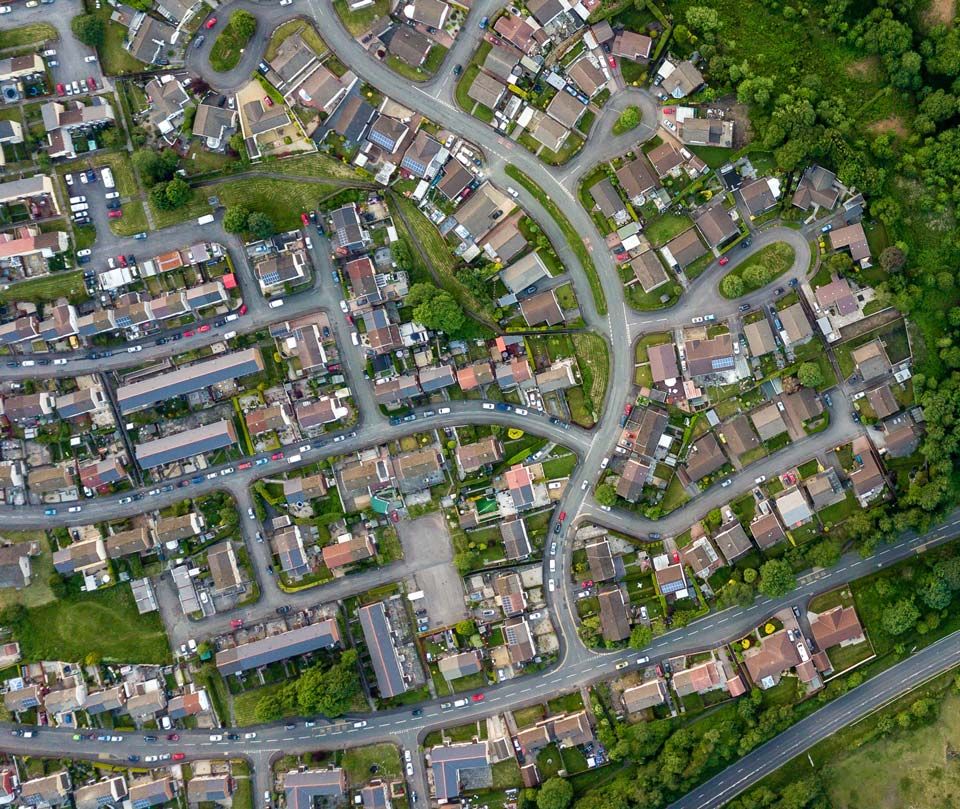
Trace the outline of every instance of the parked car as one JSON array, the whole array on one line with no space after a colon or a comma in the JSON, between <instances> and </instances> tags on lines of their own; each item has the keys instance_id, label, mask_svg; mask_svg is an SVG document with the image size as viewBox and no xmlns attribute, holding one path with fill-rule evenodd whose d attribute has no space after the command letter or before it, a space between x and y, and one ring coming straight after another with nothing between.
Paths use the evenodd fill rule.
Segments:
<instances>
[{"instance_id":1,"label":"parked car","mask_svg":"<svg viewBox=\"0 0 960 809\"><path fill-rule=\"evenodd\" d=\"M215 27L218 21L216 17L211 17L205 24L205 29L209 30Z\"/></svg>"}]
</instances>

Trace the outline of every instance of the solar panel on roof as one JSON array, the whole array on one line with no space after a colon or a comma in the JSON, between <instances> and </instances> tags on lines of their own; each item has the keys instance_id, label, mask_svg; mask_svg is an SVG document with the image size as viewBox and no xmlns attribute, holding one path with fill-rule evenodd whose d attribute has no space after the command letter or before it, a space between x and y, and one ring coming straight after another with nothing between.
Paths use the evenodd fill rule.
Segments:
<instances>
[{"instance_id":1,"label":"solar panel on roof","mask_svg":"<svg viewBox=\"0 0 960 809\"><path fill-rule=\"evenodd\" d=\"M730 368L734 366L734 357L724 357L722 358L712 360L711 367L715 370Z\"/></svg>"}]
</instances>

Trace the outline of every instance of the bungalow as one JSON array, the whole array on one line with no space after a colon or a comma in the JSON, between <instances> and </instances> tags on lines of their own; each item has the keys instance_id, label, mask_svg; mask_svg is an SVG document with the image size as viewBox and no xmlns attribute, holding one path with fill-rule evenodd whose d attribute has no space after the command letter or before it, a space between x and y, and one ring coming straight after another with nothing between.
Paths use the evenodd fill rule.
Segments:
<instances>
[{"instance_id":1,"label":"bungalow","mask_svg":"<svg viewBox=\"0 0 960 809\"><path fill-rule=\"evenodd\" d=\"M868 402L878 418L884 419L900 411L900 404L896 399L889 384L883 383L878 387L871 390L866 393L866 397Z\"/></svg>"},{"instance_id":2,"label":"bungalow","mask_svg":"<svg viewBox=\"0 0 960 809\"><path fill-rule=\"evenodd\" d=\"M474 443L458 446L456 450L457 463L464 474L470 474L500 461L503 457L503 446L495 436L488 436Z\"/></svg>"},{"instance_id":3,"label":"bungalow","mask_svg":"<svg viewBox=\"0 0 960 809\"><path fill-rule=\"evenodd\" d=\"M716 438L712 432L708 432L692 444L684 465L685 474L691 482L696 482L722 468L727 462Z\"/></svg>"},{"instance_id":4,"label":"bungalow","mask_svg":"<svg viewBox=\"0 0 960 809\"><path fill-rule=\"evenodd\" d=\"M617 192L609 178L605 177L590 187L589 192L598 210L602 213L604 217L622 221L627 217L625 204Z\"/></svg>"},{"instance_id":5,"label":"bungalow","mask_svg":"<svg viewBox=\"0 0 960 809\"><path fill-rule=\"evenodd\" d=\"M614 642L625 640L630 636L630 626L629 601L620 586L613 585L601 589L598 595L600 614L601 631L605 641Z\"/></svg>"},{"instance_id":6,"label":"bungalow","mask_svg":"<svg viewBox=\"0 0 960 809\"><path fill-rule=\"evenodd\" d=\"M62 575L68 576L78 573L84 573L106 569L108 564L106 549L103 539L97 537L92 539L73 543L54 552L53 557L54 568Z\"/></svg>"},{"instance_id":7,"label":"bungalow","mask_svg":"<svg viewBox=\"0 0 960 809\"><path fill-rule=\"evenodd\" d=\"M819 511L845 499L845 493L835 471L831 467L804 480L803 484L812 502L814 511Z\"/></svg>"},{"instance_id":8,"label":"bungalow","mask_svg":"<svg viewBox=\"0 0 960 809\"><path fill-rule=\"evenodd\" d=\"M272 539L273 552L279 557L281 569L285 575L294 581L303 578L310 570L309 562L303 541L303 537L299 525L288 525L276 533Z\"/></svg>"},{"instance_id":9,"label":"bungalow","mask_svg":"<svg viewBox=\"0 0 960 809\"><path fill-rule=\"evenodd\" d=\"M649 161L642 155L623 164L617 171L616 175L621 187L629 200L636 204L642 204L648 194L659 186L659 181L652 171Z\"/></svg>"},{"instance_id":10,"label":"bungalow","mask_svg":"<svg viewBox=\"0 0 960 809\"><path fill-rule=\"evenodd\" d=\"M657 586L661 594L671 600L687 597L688 593L688 586L683 565L678 563L671 563L665 554L654 558L654 573Z\"/></svg>"},{"instance_id":11,"label":"bungalow","mask_svg":"<svg viewBox=\"0 0 960 809\"><path fill-rule=\"evenodd\" d=\"M666 703L668 693L666 682L658 677L641 685L625 689L621 696L624 708L629 713L634 713Z\"/></svg>"},{"instance_id":12,"label":"bungalow","mask_svg":"<svg viewBox=\"0 0 960 809\"><path fill-rule=\"evenodd\" d=\"M784 525L789 529L798 527L813 519L813 513L803 491L800 487L794 486L784 491L776 497L775 504Z\"/></svg>"},{"instance_id":13,"label":"bungalow","mask_svg":"<svg viewBox=\"0 0 960 809\"><path fill-rule=\"evenodd\" d=\"M422 449L404 453L397 457L395 463L396 477L401 491L408 494L426 489L444 482L445 478L444 469L441 458L436 448L428 446Z\"/></svg>"},{"instance_id":14,"label":"bungalow","mask_svg":"<svg viewBox=\"0 0 960 809\"><path fill-rule=\"evenodd\" d=\"M686 117L678 120L678 136L684 144L698 146L707 146L719 148L732 148L734 141L734 121L714 118L702 118Z\"/></svg>"},{"instance_id":15,"label":"bungalow","mask_svg":"<svg viewBox=\"0 0 960 809\"><path fill-rule=\"evenodd\" d=\"M612 55L619 58L640 62L648 60L650 55L653 40L648 36L627 30L623 30L615 35L611 47Z\"/></svg>"},{"instance_id":16,"label":"bungalow","mask_svg":"<svg viewBox=\"0 0 960 809\"><path fill-rule=\"evenodd\" d=\"M810 628L813 638L820 650L825 652L833 647L851 645L862 642L865 638L865 633L854 607L838 605L816 616L810 623Z\"/></svg>"},{"instance_id":17,"label":"bungalow","mask_svg":"<svg viewBox=\"0 0 960 809\"><path fill-rule=\"evenodd\" d=\"M617 575L617 567L610 546L606 539L600 539L586 545L585 550L590 573L592 579L600 582L612 579Z\"/></svg>"},{"instance_id":18,"label":"bungalow","mask_svg":"<svg viewBox=\"0 0 960 809\"><path fill-rule=\"evenodd\" d=\"M652 379L655 384L663 383L672 387L680 376L680 370L677 358L675 346L673 342L666 343L649 347L647 352Z\"/></svg>"},{"instance_id":19,"label":"bungalow","mask_svg":"<svg viewBox=\"0 0 960 809\"><path fill-rule=\"evenodd\" d=\"M550 273L538 253L532 251L500 272L501 280L510 292L517 294L521 293L545 279L550 277Z\"/></svg>"},{"instance_id":20,"label":"bungalow","mask_svg":"<svg viewBox=\"0 0 960 809\"><path fill-rule=\"evenodd\" d=\"M507 12L498 17L493 27L500 37L509 42L528 55L532 55L547 38L546 33L538 26L532 25L528 18Z\"/></svg>"},{"instance_id":21,"label":"bungalow","mask_svg":"<svg viewBox=\"0 0 960 809\"><path fill-rule=\"evenodd\" d=\"M438 662L438 668L444 679L449 682L465 676L468 676L482 672L483 667L479 652L474 649L440 658Z\"/></svg>"},{"instance_id":22,"label":"bungalow","mask_svg":"<svg viewBox=\"0 0 960 809\"><path fill-rule=\"evenodd\" d=\"M619 496L631 503L637 502L642 494L645 485L650 472L650 464L635 458L630 458L626 463L617 483L616 492Z\"/></svg>"},{"instance_id":23,"label":"bungalow","mask_svg":"<svg viewBox=\"0 0 960 809\"><path fill-rule=\"evenodd\" d=\"M107 805L119 805L128 794L126 779L121 775L116 775L76 789L73 796L76 809L100 809Z\"/></svg>"},{"instance_id":24,"label":"bungalow","mask_svg":"<svg viewBox=\"0 0 960 809\"><path fill-rule=\"evenodd\" d=\"M798 345L807 342L813 335L813 329L806 315L802 304L797 302L777 313L783 326L781 334L786 336L785 342L792 345Z\"/></svg>"},{"instance_id":25,"label":"bungalow","mask_svg":"<svg viewBox=\"0 0 960 809\"><path fill-rule=\"evenodd\" d=\"M671 142L665 142L649 152L646 157L651 164L658 177L662 178L668 175L677 176L684 162L684 158Z\"/></svg>"},{"instance_id":26,"label":"bungalow","mask_svg":"<svg viewBox=\"0 0 960 809\"><path fill-rule=\"evenodd\" d=\"M871 255L865 232L861 223L857 222L841 228L832 230L829 235L832 250L847 250L854 262L862 267L869 267Z\"/></svg>"},{"instance_id":27,"label":"bungalow","mask_svg":"<svg viewBox=\"0 0 960 809\"><path fill-rule=\"evenodd\" d=\"M194 775L187 783L187 799L189 804L194 805L210 803L217 803L223 805L230 805L234 785L233 780L229 775L220 775L198 776Z\"/></svg>"},{"instance_id":28,"label":"bungalow","mask_svg":"<svg viewBox=\"0 0 960 809\"><path fill-rule=\"evenodd\" d=\"M693 63L687 60L676 63L668 59L663 61L657 72L657 76L661 79L660 86L666 94L676 99L683 98L694 93L702 87L704 83L703 76Z\"/></svg>"},{"instance_id":29,"label":"bungalow","mask_svg":"<svg viewBox=\"0 0 960 809\"><path fill-rule=\"evenodd\" d=\"M730 564L743 557L753 550L753 546L746 534L739 520L734 518L722 525L714 537L714 541L726 560Z\"/></svg>"},{"instance_id":30,"label":"bungalow","mask_svg":"<svg viewBox=\"0 0 960 809\"><path fill-rule=\"evenodd\" d=\"M496 225L499 219L510 214L517 207L512 199L488 182L483 182L456 210L453 216L458 224L457 233L464 239L469 237L479 244L483 239Z\"/></svg>"},{"instance_id":31,"label":"bungalow","mask_svg":"<svg viewBox=\"0 0 960 809\"><path fill-rule=\"evenodd\" d=\"M425 62L434 42L431 39L416 29L405 25L401 25L392 30L387 47L389 53L408 65L418 68Z\"/></svg>"},{"instance_id":32,"label":"bungalow","mask_svg":"<svg viewBox=\"0 0 960 809\"><path fill-rule=\"evenodd\" d=\"M751 355L757 357L776 351L777 347L771 327L769 323L765 318L748 324L744 327L744 335L746 336Z\"/></svg>"},{"instance_id":33,"label":"bungalow","mask_svg":"<svg viewBox=\"0 0 960 809\"><path fill-rule=\"evenodd\" d=\"M440 181L436 183L435 188L440 193L448 200L452 202L457 200L475 179L473 174L457 160L450 160L443 168L443 172Z\"/></svg>"},{"instance_id":34,"label":"bungalow","mask_svg":"<svg viewBox=\"0 0 960 809\"><path fill-rule=\"evenodd\" d=\"M144 470L181 461L236 444L237 436L233 421L222 420L216 422L168 436L135 445L136 460Z\"/></svg>"},{"instance_id":35,"label":"bungalow","mask_svg":"<svg viewBox=\"0 0 960 809\"><path fill-rule=\"evenodd\" d=\"M568 68L567 74L587 97L592 97L606 86L607 80L602 71L585 55Z\"/></svg>"},{"instance_id":36,"label":"bungalow","mask_svg":"<svg viewBox=\"0 0 960 809\"><path fill-rule=\"evenodd\" d=\"M490 75L481 72L476 75L467 92L469 98L488 109L495 110L508 90L503 83Z\"/></svg>"},{"instance_id":37,"label":"bungalow","mask_svg":"<svg viewBox=\"0 0 960 809\"><path fill-rule=\"evenodd\" d=\"M788 430L776 402L769 402L751 413L750 417L762 441L770 441Z\"/></svg>"},{"instance_id":38,"label":"bungalow","mask_svg":"<svg viewBox=\"0 0 960 809\"><path fill-rule=\"evenodd\" d=\"M342 801L347 789L346 773L342 768L324 769L307 769L287 772L283 777L283 785L287 809L311 809L318 804L327 805L335 805Z\"/></svg>"},{"instance_id":39,"label":"bungalow","mask_svg":"<svg viewBox=\"0 0 960 809\"><path fill-rule=\"evenodd\" d=\"M793 393L782 395L781 400L787 414L797 425L805 424L819 417L823 412L823 405L815 390L807 387Z\"/></svg>"},{"instance_id":40,"label":"bungalow","mask_svg":"<svg viewBox=\"0 0 960 809\"><path fill-rule=\"evenodd\" d=\"M809 682L816 677L816 670L809 671L809 667L800 668L802 663L807 662L802 659L796 645L789 639L786 628L763 637L759 646L746 650L744 654L744 663L753 682L761 688L765 689L773 687L779 682L783 672L796 668L798 676L802 682Z\"/></svg>"},{"instance_id":41,"label":"bungalow","mask_svg":"<svg viewBox=\"0 0 960 809\"><path fill-rule=\"evenodd\" d=\"M545 113L568 129L574 128L586 109L586 105L578 98L566 92L558 92L549 103Z\"/></svg>"},{"instance_id":42,"label":"bungalow","mask_svg":"<svg viewBox=\"0 0 960 809\"><path fill-rule=\"evenodd\" d=\"M152 124L157 127L162 136L173 131L179 119L182 119L184 109L190 102L190 97L180 82L175 76L168 74L154 77L145 85L144 90L150 102L148 117Z\"/></svg>"},{"instance_id":43,"label":"bungalow","mask_svg":"<svg viewBox=\"0 0 960 809\"><path fill-rule=\"evenodd\" d=\"M441 0L415 0L414 4L406 6L403 10L404 16L429 28L443 29L451 8Z\"/></svg>"},{"instance_id":44,"label":"bungalow","mask_svg":"<svg viewBox=\"0 0 960 809\"><path fill-rule=\"evenodd\" d=\"M554 326L564 322L564 316L553 288L523 299L520 303L521 312L528 326L535 326L541 324L545 324L549 326Z\"/></svg>"},{"instance_id":45,"label":"bungalow","mask_svg":"<svg viewBox=\"0 0 960 809\"><path fill-rule=\"evenodd\" d=\"M739 228L722 201L709 206L695 218L695 225L710 248L716 248L740 233Z\"/></svg>"},{"instance_id":46,"label":"bungalow","mask_svg":"<svg viewBox=\"0 0 960 809\"><path fill-rule=\"evenodd\" d=\"M727 683L721 662L715 659L711 659L700 664L674 672L672 683L675 691L681 698L696 693L700 694L726 687Z\"/></svg>"},{"instance_id":47,"label":"bungalow","mask_svg":"<svg viewBox=\"0 0 960 809\"><path fill-rule=\"evenodd\" d=\"M745 415L738 414L721 425L722 435L728 447L738 456L743 455L759 447L760 441L751 426L749 421Z\"/></svg>"},{"instance_id":48,"label":"bungalow","mask_svg":"<svg viewBox=\"0 0 960 809\"><path fill-rule=\"evenodd\" d=\"M457 380L462 390L466 391L475 389L481 386L493 383L496 379L493 368L488 360L482 360L457 370Z\"/></svg>"},{"instance_id":49,"label":"bungalow","mask_svg":"<svg viewBox=\"0 0 960 809\"><path fill-rule=\"evenodd\" d=\"M526 4L528 11L541 26L546 26L566 10L565 5L559 0L529 0Z\"/></svg>"},{"instance_id":50,"label":"bungalow","mask_svg":"<svg viewBox=\"0 0 960 809\"><path fill-rule=\"evenodd\" d=\"M279 404L272 406L251 411L245 414L245 423L251 436L258 436L265 433L284 430L291 426L292 422L286 405Z\"/></svg>"},{"instance_id":51,"label":"bungalow","mask_svg":"<svg viewBox=\"0 0 960 809\"><path fill-rule=\"evenodd\" d=\"M207 556L207 562L213 581L213 589L215 593L231 592L239 588L243 581L239 568L237 556L232 542L226 540L209 548Z\"/></svg>"},{"instance_id":52,"label":"bungalow","mask_svg":"<svg viewBox=\"0 0 960 809\"><path fill-rule=\"evenodd\" d=\"M879 339L875 339L852 350L851 357L863 380L867 382L885 375L891 371L892 366L882 343Z\"/></svg>"},{"instance_id":53,"label":"bungalow","mask_svg":"<svg viewBox=\"0 0 960 809\"><path fill-rule=\"evenodd\" d=\"M202 516L195 512L180 516L160 518L155 525L154 532L158 542L164 544L191 538L202 533L204 526Z\"/></svg>"},{"instance_id":54,"label":"bungalow","mask_svg":"<svg viewBox=\"0 0 960 809\"><path fill-rule=\"evenodd\" d=\"M775 178L759 178L741 186L736 193L739 195L740 201L746 209L752 220L776 206L781 193L780 181Z\"/></svg>"},{"instance_id":55,"label":"bungalow","mask_svg":"<svg viewBox=\"0 0 960 809\"><path fill-rule=\"evenodd\" d=\"M437 802L443 804L456 801L466 783L473 785L489 782L492 786L492 773L487 756L487 743L483 741L474 743L457 743L441 746L435 746L429 750L430 766L433 774L434 792Z\"/></svg>"},{"instance_id":56,"label":"bungalow","mask_svg":"<svg viewBox=\"0 0 960 809\"><path fill-rule=\"evenodd\" d=\"M837 204L840 193L840 187L835 173L817 165L812 165L805 170L794 194L792 200L792 205L805 211L821 209L832 210Z\"/></svg>"},{"instance_id":57,"label":"bungalow","mask_svg":"<svg viewBox=\"0 0 960 809\"><path fill-rule=\"evenodd\" d=\"M786 538L786 534L775 513L771 511L766 514L757 516L750 526L752 536L762 550L769 548Z\"/></svg>"},{"instance_id":58,"label":"bungalow","mask_svg":"<svg viewBox=\"0 0 960 809\"><path fill-rule=\"evenodd\" d=\"M524 520L518 517L512 519L499 521L499 528L506 551L506 557L508 561L514 561L528 557L533 552Z\"/></svg>"},{"instance_id":59,"label":"bungalow","mask_svg":"<svg viewBox=\"0 0 960 809\"><path fill-rule=\"evenodd\" d=\"M20 804L33 807L59 807L68 803L71 794L72 782L68 771L60 770L49 775L21 782L19 800Z\"/></svg>"},{"instance_id":60,"label":"bungalow","mask_svg":"<svg viewBox=\"0 0 960 809\"><path fill-rule=\"evenodd\" d=\"M446 364L424 368L419 371L418 378L422 392L429 395L456 384L457 378L455 372L454 367Z\"/></svg>"},{"instance_id":61,"label":"bungalow","mask_svg":"<svg viewBox=\"0 0 960 809\"><path fill-rule=\"evenodd\" d=\"M858 310L857 300L846 278L834 275L828 284L818 287L815 291L815 298L818 311L834 310L841 316L849 316Z\"/></svg>"},{"instance_id":62,"label":"bungalow","mask_svg":"<svg viewBox=\"0 0 960 809\"><path fill-rule=\"evenodd\" d=\"M520 357L514 356L509 361L497 365L495 368L495 374L498 385L502 390L506 390L526 382L532 379L533 375L528 362L525 357Z\"/></svg>"},{"instance_id":63,"label":"bungalow","mask_svg":"<svg viewBox=\"0 0 960 809\"><path fill-rule=\"evenodd\" d=\"M321 621L292 629L233 647L224 649L216 653L216 666L223 677L268 665L324 648L330 648L340 643L339 629L335 619L326 619Z\"/></svg>"},{"instance_id":64,"label":"bungalow","mask_svg":"<svg viewBox=\"0 0 960 809\"><path fill-rule=\"evenodd\" d=\"M510 617L522 614L527 606L527 601L520 576L516 573L505 573L498 576L493 583L501 608L505 616Z\"/></svg>"},{"instance_id":65,"label":"bungalow","mask_svg":"<svg viewBox=\"0 0 960 809\"><path fill-rule=\"evenodd\" d=\"M429 135L423 130L419 130L413 141L406 151L400 164L400 168L416 177L433 177L439 168L440 158L443 147L438 141Z\"/></svg>"},{"instance_id":66,"label":"bungalow","mask_svg":"<svg viewBox=\"0 0 960 809\"><path fill-rule=\"evenodd\" d=\"M510 83L513 76L513 70L519 62L522 55L519 51L513 48L493 44L487 54L482 65L482 69L503 83Z\"/></svg>"},{"instance_id":67,"label":"bungalow","mask_svg":"<svg viewBox=\"0 0 960 809\"><path fill-rule=\"evenodd\" d=\"M700 536L682 549L681 554L684 564L691 569L696 577L705 580L722 567L724 563L722 558L706 536Z\"/></svg>"},{"instance_id":68,"label":"bungalow","mask_svg":"<svg viewBox=\"0 0 960 809\"><path fill-rule=\"evenodd\" d=\"M328 569L333 570L371 558L375 555L376 551L369 535L365 535L355 537L350 534L344 534L332 544L324 546L321 551L324 563Z\"/></svg>"},{"instance_id":69,"label":"bungalow","mask_svg":"<svg viewBox=\"0 0 960 809\"><path fill-rule=\"evenodd\" d=\"M520 666L532 660L536 655L536 647L526 619L522 616L515 616L506 620L503 626L503 632L510 661L512 666Z\"/></svg>"},{"instance_id":70,"label":"bungalow","mask_svg":"<svg viewBox=\"0 0 960 809\"><path fill-rule=\"evenodd\" d=\"M176 800L176 793L172 776L168 776L157 779L151 778L132 783L129 790L129 799L133 809L147 809L154 806L161 806Z\"/></svg>"},{"instance_id":71,"label":"bungalow","mask_svg":"<svg viewBox=\"0 0 960 809\"><path fill-rule=\"evenodd\" d=\"M660 251L668 265L676 269L682 270L701 257L707 254L707 250L699 238L695 229L690 228L669 241Z\"/></svg>"},{"instance_id":72,"label":"bungalow","mask_svg":"<svg viewBox=\"0 0 960 809\"><path fill-rule=\"evenodd\" d=\"M397 696L407 691L409 687L393 641L393 635L383 602L377 602L360 608L358 613L364 638L374 671L380 697L386 699Z\"/></svg>"},{"instance_id":73,"label":"bungalow","mask_svg":"<svg viewBox=\"0 0 960 809\"><path fill-rule=\"evenodd\" d=\"M558 152L569 135L571 131L549 115L539 115L534 126L530 131L530 135L539 143L551 152Z\"/></svg>"}]
</instances>

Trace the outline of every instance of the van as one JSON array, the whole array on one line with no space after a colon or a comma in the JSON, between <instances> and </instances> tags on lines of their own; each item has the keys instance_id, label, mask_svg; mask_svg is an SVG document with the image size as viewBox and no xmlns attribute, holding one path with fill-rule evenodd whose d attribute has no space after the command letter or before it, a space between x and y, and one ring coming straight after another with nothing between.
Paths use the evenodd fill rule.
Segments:
<instances>
[{"instance_id":1,"label":"van","mask_svg":"<svg viewBox=\"0 0 960 809\"><path fill-rule=\"evenodd\" d=\"M470 702L466 699L458 699L453 702L454 708L459 708L466 707Z\"/></svg>"},{"instance_id":2,"label":"van","mask_svg":"<svg viewBox=\"0 0 960 809\"><path fill-rule=\"evenodd\" d=\"M296 454L291 456L287 459L289 464L299 463L302 459L302 457L300 454Z\"/></svg>"},{"instance_id":3,"label":"van","mask_svg":"<svg viewBox=\"0 0 960 809\"><path fill-rule=\"evenodd\" d=\"M555 579L551 578L548 583L548 589L551 593L555 591Z\"/></svg>"},{"instance_id":4,"label":"van","mask_svg":"<svg viewBox=\"0 0 960 809\"><path fill-rule=\"evenodd\" d=\"M75 205L71 206L71 213L76 214L86 213L89 209L89 205L85 203L80 203Z\"/></svg>"},{"instance_id":5,"label":"van","mask_svg":"<svg viewBox=\"0 0 960 809\"><path fill-rule=\"evenodd\" d=\"M270 308L275 309L281 307L284 303L283 299L278 299L270 301L269 306Z\"/></svg>"},{"instance_id":6,"label":"van","mask_svg":"<svg viewBox=\"0 0 960 809\"><path fill-rule=\"evenodd\" d=\"M359 334L354 330L351 334L351 340L354 346L359 346Z\"/></svg>"},{"instance_id":7,"label":"van","mask_svg":"<svg viewBox=\"0 0 960 809\"><path fill-rule=\"evenodd\" d=\"M234 338L238 335L236 331L228 331L230 332L226 332L223 336L223 339L226 340Z\"/></svg>"},{"instance_id":8,"label":"van","mask_svg":"<svg viewBox=\"0 0 960 809\"><path fill-rule=\"evenodd\" d=\"M111 169L109 167L105 167L101 169L101 176L103 180L104 184L107 189L113 189L115 186L115 184Z\"/></svg>"},{"instance_id":9,"label":"van","mask_svg":"<svg viewBox=\"0 0 960 809\"><path fill-rule=\"evenodd\" d=\"M227 322L231 322L235 321L239 318L239 314L233 313L229 315L225 318L226 323Z\"/></svg>"},{"instance_id":10,"label":"van","mask_svg":"<svg viewBox=\"0 0 960 809\"><path fill-rule=\"evenodd\" d=\"M31 367L36 365L36 362L33 360L25 360L21 363L21 367Z\"/></svg>"},{"instance_id":11,"label":"van","mask_svg":"<svg viewBox=\"0 0 960 809\"><path fill-rule=\"evenodd\" d=\"M556 571L556 563L555 559L551 559L549 563L550 572L553 573Z\"/></svg>"},{"instance_id":12,"label":"van","mask_svg":"<svg viewBox=\"0 0 960 809\"><path fill-rule=\"evenodd\" d=\"M79 195L77 196L70 196L69 201L70 205L86 202L86 195Z\"/></svg>"},{"instance_id":13,"label":"van","mask_svg":"<svg viewBox=\"0 0 960 809\"><path fill-rule=\"evenodd\" d=\"M211 214L208 214L197 218L197 225L203 225L212 223L215 221L215 217Z\"/></svg>"}]
</instances>

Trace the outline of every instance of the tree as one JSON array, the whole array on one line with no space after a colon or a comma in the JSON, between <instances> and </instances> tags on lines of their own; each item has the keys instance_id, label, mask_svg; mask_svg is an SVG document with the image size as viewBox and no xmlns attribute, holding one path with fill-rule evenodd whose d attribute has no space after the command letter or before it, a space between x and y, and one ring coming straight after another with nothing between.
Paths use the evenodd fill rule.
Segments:
<instances>
[{"instance_id":1,"label":"tree","mask_svg":"<svg viewBox=\"0 0 960 809\"><path fill-rule=\"evenodd\" d=\"M256 211L249 215L247 222L247 231L253 236L260 239L267 239L276 233L276 228L274 223L268 215L262 212Z\"/></svg>"},{"instance_id":2,"label":"tree","mask_svg":"<svg viewBox=\"0 0 960 809\"><path fill-rule=\"evenodd\" d=\"M774 559L766 562L761 566L758 584L758 591L770 598L779 598L794 589L796 583L794 574L789 563L782 559Z\"/></svg>"},{"instance_id":3,"label":"tree","mask_svg":"<svg viewBox=\"0 0 960 809\"><path fill-rule=\"evenodd\" d=\"M543 784L537 796L537 809L567 809L573 798L573 787L567 780L554 776L549 779Z\"/></svg>"},{"instance_id":4,"label":"tree","mask_svg":"<svg viewBox=\"0 0 960 809\"><path fill-rule=\"evenodd\" d=\"M720 26L720 22L718 13L715 9L704 6L692 6L686 10L685 16L687 24L689 28L704 34L715 32Z\"/></svg>"},{"instance_id":5,"label":"tree","mask_svg":"<svg viewBox=\"0 0 960 809\"><path fill-rule=\"evenodd\" d=\"M242 204L238 204L227 209L223 218L223 226L226 231L230 233L240 233L245 232L250 214L249 210Z\"/></svg>"},{"instance_id":6,"label":"tree","mask_svg":"<svg viewBox=\"0 0 960 809\"><path fill-rule=\"evenodd\" d=\"M889 634L895 636L903 634L915 626L920 616L919 611L910 598L903 598L885 607L881 615L881 626Z\"/></svg>"},{"instance_id":7,"label":"tree","mask_svg":"<svg viewBox=\"0 0 960 809\"><path fill-rule=\"evenodd\" d=\"M822 374L819 365L813 362L803 362L799 367L797 371L797 377L803 387L815 388L819 387L823 382Z\"/></svg>"},{"instance_id":8,"label":"tree","mask_svg":"<svg viewBox=\"0 0 960 809\"><path fill-rule=\"evenodd\" d=\"M173 177L179 163L179 158L174 150L165 150L160 152L150 149L142 149L134 152L132 156L133 165L141 177L145 185L149 187L161 182L169 180Z\"/></svg>"},{"instance_id":9,"label":"tree","mask_svg":"<svg viewBox=\"0 0 960 809\"><path fill-rule=\"evenodd\" d=\"M636 105L630 105L623 110L613 125L613 135L619 135L634 129L641 123L642 117L641 110Z\"/></svg>"},{"instance_id":10,"label":"tree","mask_svg":"<svg viewBox=\"0 0 960 809\"><path fill-rule=\"evenodd\" d=\"M102 18L91 14L85 14L73 18L71 22L71 29L74 35L78 39L83 43L94 48L101 46L103 44L105 35L105 25Z\"/></svg>"},{"instance_id":11,"label":"tree","mask_svg":"<svg viewBox=\"0 0 960 809\"><path fill-rule=\"evenodd\" d=\"M462 620L456 624L455 629L458 635L463 638L469 638L476 630L475 622L471 620Z\"/></svg>"},{"instance_id":12,"label":"tree","mask_svg":"<svg viewBox=\"0 0 960 809\"><path fill-rule=\"evenodd\" d=\"M946 580L936 575L929 575L921 582L917 589L917 595L926 606L933 610L942 610L949 606L952 596L950 588Z\"/></svg>"},{"instance_id":13,"label":"tree","mask_svg":"<svg viewBox=\"0 0 960 809\"><path fill-rule=\"evenodd\" d=\"M412 285L407 297L407 304L412 306L414 319L428 328L437 331L442 331L448 334L454 334L461 329L466 319L464 312L458 302L447 292L428 283L423 282Z\"/></svg>"},{"instance_id":14,"label":"tree","mask_svg":"<svg viewBox=\"0 0 960 809\"><path fill-rule=\"evenodd\" d=\"M900 247L891 245L883 250L880 257L881 268L886 272L890 273L894 273L902 270L906 263L907 258L906 254Z\"/></svg>"},{"instance_id":15,"label":"tree","mask_svg":"<svg viewBox=\"0 0 960 809\"><path fill-rule=\"evenodd\" d=\"M181 207L187 203L192 195L192 191L188 183L180 177L176 177L166 184L164 192L171 209L176 209Z\"/></svg>"},{"instance_id":16,"label":"tree","mask_svg":"<svg viewBox=\"0 0 960 809\"><path fill-rule=\"evenodd\" d=\"M754 568L746 568L743 572L743 581L748 584L751 584L757 580L758 574L757 570Z\"/></svg>"},{"instance_id":17,"label":"tree","mask_svg":"<svg viewBox=\"0 0 960 809\"><path fill-rule=\"evenodd\" d=\"M653 632L651 628L643 624L639 624L633 628L628 642L631 648L642 649L651 643L653 638Z\"/></svg>"},{"instance_id":18,"label":"tree","mask_svg":"<svg viewBox=\"0 0 960 809\"><path fill-rule=\"evenodd\" d=\"M257 22L256 18L251 13L241 9L233 12L229 21L229 25L233 30L237 37L246 41L252 37L256 30Z\"/></svg>"},{"instance_id":19,"label":"tree","mask_svg":"<svg viewBox=\"0 0 960 809\"><path fill-rule=\"evenodd\" d=\"M721 283L721 293L728 298L736 298L741 296L744 291L744 287L743 282L739 276L731 273L725 277Z\"/></svg>"},{"instance_id":20,"label":"tree","mask_svg":"<svg viewBox=\"0 0 960 809\"><path fill-rule=\"evenodd\" d=\"M265 723L275 721L281 718L283 714L283 705L281 700L279 694L273 693L262 696L257 702L254 709L254 717L258 722Z\"/></svg>"},{"instance_id":21,"label":"tree","mask_svg":"<svg viewBox=\"0 0 960 809\"><path fill-rule=\"evenodd\" d=\"M756 289L766 284L768 280L769 272L765 265L761 264L754 264L749 266L741 272L741 277L746 287L750 289Z\"/></svg>"},{"instance_id":22,"label":"tree","mask_svg":"<svg viewBox=\"0 0 960 809\"><path fill-rule=\"evenodd\" d=\"M61 574L54 572L49 576L48 584L52 594L58 599L62 599L67 595L68 591L67 583Z\"/></svg>"},{"instance_id":23,"label":"tree","mask_svg":"<svg viewBox=\"0 0 960 809\"><path fill-rule=\"evenodd\" d=\"M594 493L595 498L600 505L613 507L617 503L617 496L615 488L611 484L604 483L597 486Z\"/></svg>"}]
</instances>

